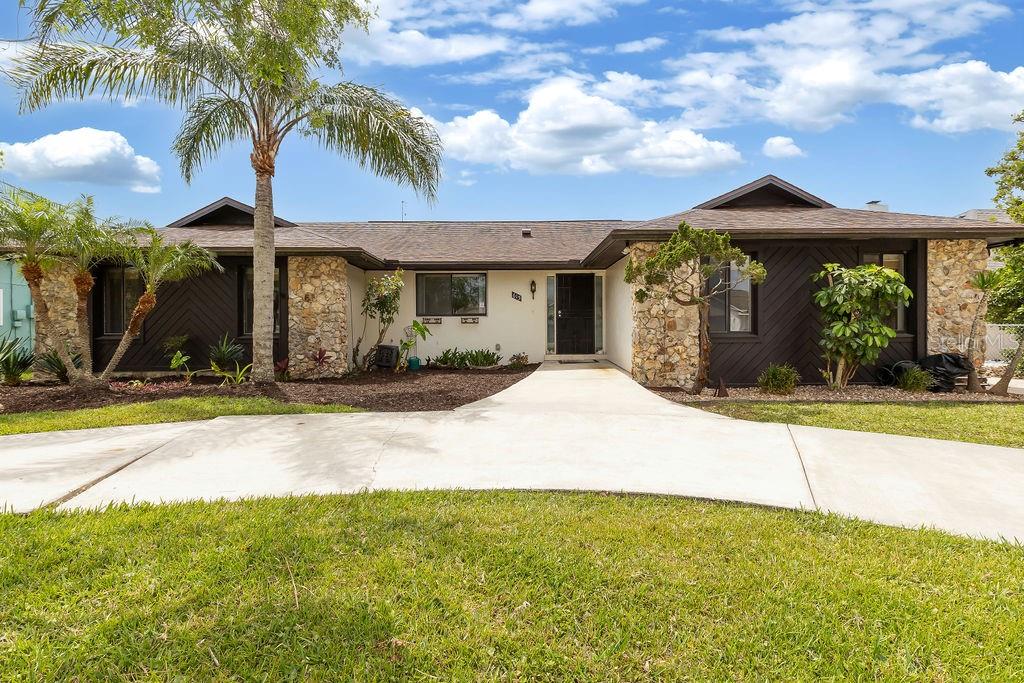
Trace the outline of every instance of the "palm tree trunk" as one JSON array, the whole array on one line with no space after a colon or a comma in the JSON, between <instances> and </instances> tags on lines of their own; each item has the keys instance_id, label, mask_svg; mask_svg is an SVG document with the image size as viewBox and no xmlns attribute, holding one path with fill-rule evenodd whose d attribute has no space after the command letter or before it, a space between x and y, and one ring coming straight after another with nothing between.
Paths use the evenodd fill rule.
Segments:
<instances>
[{"instance_id":1,"label":"palm tree trunk","mask_svg":"<svg viewBox=\"0 0 1024 683\"><path fill-rule=\"evenodd\" d=\"M100 377L104 381L109 381L111 374L114 372L133 341L138 337L141 332L144 320L156 306L156 299L155 294L147 291L139 299L135 306L129 323L114 353Z\"/></svg>"},{"instance_id":2,"label":"palm tree trunk","mask_svg":"<svg viewBox=\"0 0 1024 683\"><path fill-rule=\"evenodd\" d=\"M985 312L987 299L987 292L983 291L981 300L979 304L978 310L973 320L968 343L967 355L969 367L967 391L973 393L979 393L983 391L976 365L977 344L978 332L980 326L980 322Z\"/></svg>"},{"instance_id":3,"label":"palm tree trunk","mask_svg":"<svg viewBox=\"0 0 1024 683\"><path fill-rule=\"evenodd\" d=\"M30 296L35 312L36 335L54 348L58 356L68 369L69 382L73 385L87 385L99 383L96 379L76 369L67 344L55 334L48 305L42 293L43 271L39 265L23 263L20 269L29 289Z\"/></svg>"},{"instance_id":4,"label":"palm tree trunk","mask_svg":"<svg viewBox=\"0 0 1024 683\"><path fill-rule=\"evenodd\" d=\"M1004 396L1008 395L1009 391L1010 383L1014 376L1024 357L1024 334L1018 338L1018 346L1012 359L998 382L990 389L990 393L995 395Z\"/></svg>"},{"instance_id":5,"label":"palm tree trunk","mask_svg":"<svg viewBox=\"0 0 1024 683\"><path fill-rule=\"evenodd\" d=\"M256 175L253 247L253 282L252 381L258 383L273 383L275 379L273 370L274 296L275 242L272 179L274 172L274 157L268 145L256 145L250 159Z\"/></svg>"},{"instance_id":6,"label":"palm tree trunk","mask_svg":"<svg viewBox=\"0 0 1024 683\"><path fill-rule=\"evenodd\" d=\"M92 375L93 367L90 327L88 317L88 302L90 293L94 285L94 277L87 271L80 271L73 277L77 296L77 309L76 313L79 351L82 357L82 374Z\"/></svg>"}]
</instances>

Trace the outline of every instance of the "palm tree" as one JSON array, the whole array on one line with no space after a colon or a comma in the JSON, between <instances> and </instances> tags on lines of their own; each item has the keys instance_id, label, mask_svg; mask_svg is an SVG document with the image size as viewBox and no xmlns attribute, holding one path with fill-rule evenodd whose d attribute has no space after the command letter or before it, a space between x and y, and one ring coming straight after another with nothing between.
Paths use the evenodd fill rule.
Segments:
<instances>
[{"instance_id":1,"label":"palm tree","mask_svg":"<svg viewBox=\"0 0 1024 683\"><path fill-rule=\"evenodd\" d=\"M431 124L379 90L348 81L324 86L314 73L324 66L337 66L342 27L350 22L365 25L369 15L360 3L350 0L309 0L303 3L269 3L253 0L218 3L176 0L159 3L164 13L156 13L145 0L40 0L34 13L39 35L57 34L59 38L23 52L9 73L20 89L22 111L34 111L54 102L100 95L117 100L149 97L187 111L173 146L184 178L189 183L204 162L232 141L245 140L251 145L250 162L255 175L253 255L254 279L253 344L253 381L273 382L273 290L275 255L273 189L277 155L285 138L293 132L309 137L381 177L409 186L432 202L441 176L441 143ZM68 42L68 27L100 26L119 35L113 45Z\"/></svg>"},{"instance_id":2,"label":"palm tree","mask_svg":"<svg viewBox=\"0 0 1024 683\"><path fill-rule=\"evenodd\" d=\"M60 338L60 331L54 327L48 303L41 292L45 277L60 260L62 240L68 221L68 208L20 188L5 186L0 197L0 244L10 250L7 257L17 261L21 273L26 281L35 313L36 335L44 343L53 347L68 369L70 382L74 384L90 383L92 377L76 368L71 356L69 340Z\"/></svg>"},{"instance_id":3,"label":"palm tree","mask_svg":"<svg viewBox=\"0 0 1024 683\"><path fill-rule=\"evenodd\" d=\"M175 244L167 243L161 233L149 226L128 233L132 237L122 240L118 260L137 269L144 284L144 289L134 307L130 320L114 353L99 379L106 381L116 369L132 342L141 332L143 322L157 304L156 294L162 284L198 276L210 270L224 271L213 254L189 241Z\"/></svg>"},{"instance_id":4,"label":"palm tree","mask_svg":"<svg viewBox=\"0 0 1024 683\"><path fill-rule=\"evenodd\" d=\"M89 298L95 282L92 272L95 267L102 262L116 259L122 252L122 244L125 238L124 231L138 226L109 219L99 222L95 215L93 197L84 196L68 207L70 214L69 219L61 232L58 249L62 259L71 265L74 271L73 278L77 299L76 315L78 336L77 349L82 355L82 372L91 375L93 371L92 365L91 328L88 313Z\"/></svg>"},{"instance_id":5,"label":"palm tree","mask_svg":"<svg viewBox=\"0 0 1024 683\"><path fill-rule=\"evenodd\" d=\"M1000 271L991 271L987 270L978 272L971 278L970 283L972 287L980 291L981 295L973 321L968 342L967 354L969 369L967 391L975 393L979 393L983 391L977 369L977 347L981 344L978 335L982 320L985 314L989 297L998 286L1000 282Z\"/></svg>"}]
</instances>

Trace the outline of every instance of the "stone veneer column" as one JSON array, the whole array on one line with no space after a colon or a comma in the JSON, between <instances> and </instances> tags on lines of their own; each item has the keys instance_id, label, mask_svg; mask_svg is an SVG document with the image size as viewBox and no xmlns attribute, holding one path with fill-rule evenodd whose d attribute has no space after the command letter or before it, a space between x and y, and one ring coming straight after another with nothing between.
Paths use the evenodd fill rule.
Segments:
<instances>
[{"instance_id":1,"label":"stone veneer column","mask_svg":"<svg viewBox=\"0 0 1024 683\"><path fill-rule=\"evenodd\" d=\"M77 315L78 296L73 280L74 270L72 266L59 262L46 271L42 282L41 291L47 305L53 326L53 333L64 339L76 340L78 332ZM34 344L36 354L54 346L53 340L44 340L36 333Z\"/></svg>"},{"instance_id":2,"label":"stone veneer column","mask_svg":"<svg viewBox=\"0 0 1024 683\"><path fill-rule=\"evenodd\" d=\"M695 381L699 363L699 313L696 306L681 306L668 296L666 288L658 287L653 289L649 298L643 303L637 302L634 295L638 285L631 286L633 328L632 335L632 375L635 380L646 386L691 388ZM661 244L654 241L632 244L626 251L628 258L643 258L653 253Z\"/></svg>"},{"instance_id":3,"label":"stone veneer column","mask_svg":"<svg viewBox=\"0 0 1024 683\"><path fill-rule=\"evenodd\" d=\"M972 325L981 304L981 292L970 285L970 280L973 275L987 268L988 258L987 243L983 240L929 240L927 266L927 348L929 354L946 352L966 354ZM985 354L985 324L982 320L979 335L978 363L984 362Z\"/></svg>"},{"instance_id":4,"label":"stone veneer column","mask_svg":"<svg viewBox=\"0 0 1024 683\"><path fill-rule=\"evenodd\" d=\"M321 347L327 352L328 362L323 373L324 377L338 377L349 370L348 345L348 297L347 260L337 256L290 256L288 260L288 344L289 370L292 376L298 378L314 376L316 372L314 357Z\"/></svg>"}]
</instances>

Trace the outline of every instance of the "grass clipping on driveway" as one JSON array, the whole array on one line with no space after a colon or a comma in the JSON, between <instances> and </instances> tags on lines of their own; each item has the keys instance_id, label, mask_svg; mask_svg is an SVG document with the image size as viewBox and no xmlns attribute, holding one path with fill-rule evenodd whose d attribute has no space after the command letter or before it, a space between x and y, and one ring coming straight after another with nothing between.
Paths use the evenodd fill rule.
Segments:
<instances>
[{"instance_id":1,"label":"grass clipping on driveway","mask_svg":"<svg viewBox=\"0 0 1024 683\"><path fill-rule=\"evenodd\" d=\"M46 411L5 414L0 414L0 435L82 429L104 427L203 420L225 415L257 415L344 412L354 412L358 410L346 405L330 404L326 405L292 404L261 397L215 397L167 399L141 403L121 404L103 407L63 411Z\"/></svg>"},{"instance_id":2,"label":"grass clipping on driveway","mask_svg":"<svg viewBox=\"0 0 1024 683\"><path fill-rule=\"evenodd\" d=\"M68 515L45 512L0 516L0 680L256 680L499 680L818 679L1010 680L1024 668L1024 559L1020 546L962 539L937 532L900 530L823 515L666 498L534 493L376 493L358 495L150 506Z\"/></svg>"},{"instance_id":3,"label":"grass clipping on driveway","mask_svg":"<svg viewBox=\"0 0 1024 683\"><path fill-rule=\"evenodd\" d=\"M726 402L702 404L701 409L737 418L763 422L774 422L960 441L1020 448L1024 448L1024 405L996 403L884 403L880 404L773 402Z\"/></svg>"}]
</instances>

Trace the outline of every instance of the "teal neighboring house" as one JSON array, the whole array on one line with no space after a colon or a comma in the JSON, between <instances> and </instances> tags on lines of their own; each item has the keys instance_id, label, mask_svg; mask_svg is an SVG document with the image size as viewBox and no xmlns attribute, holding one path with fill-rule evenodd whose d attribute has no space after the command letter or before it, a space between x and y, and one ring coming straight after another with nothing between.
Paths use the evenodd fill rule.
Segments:
<instances>
[{"instance_id":1,"label":"teal neighboring house","mask_svg":"<svg viewBox=\"0 0 1024 683\"><path fill-rule=\"evenodd\" d=\"M30 296L27 285L17 268L16 264L7 260L0 260L0 337L5 337L13 335L26 340L31 345L34 333L33 315Z\"/></svg>"}]
</instances>

